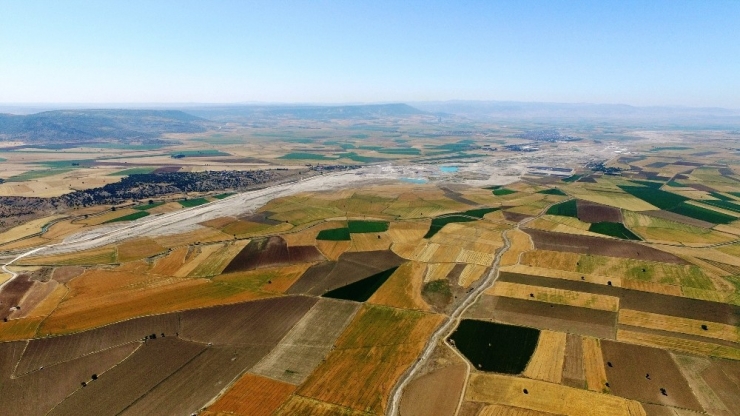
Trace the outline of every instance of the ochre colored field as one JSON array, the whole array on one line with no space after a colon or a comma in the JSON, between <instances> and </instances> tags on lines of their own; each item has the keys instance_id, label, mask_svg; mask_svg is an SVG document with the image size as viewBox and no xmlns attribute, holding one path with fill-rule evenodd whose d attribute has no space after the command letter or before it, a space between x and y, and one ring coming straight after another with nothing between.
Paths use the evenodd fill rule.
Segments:
<instances>
[{"instance_id":1,"label":"ochre colored field","mask_svg":"<svg viewBox=\"0 0 740 416\"><path fill-rule=\"evenodd\" d=\"M319 250L327 259L335 261L338 259L341 254L350 249L351 245L352 245L351 241L316 241L316 246Z\"/></svg>"},{"instance_id":2,"label":"ochre colored field","mask_svg":"<svg viewBox=\"0 0 740 416\"><path fill-rule=\"evenodd\" d=\"M510 230L507 235L511 244L510 248L503 254L499 263L501 267L513 265L518 263L520 254L532 250L533 246L529 235L518 229Z\"/></svg>"},{"instance_id":3,"label":"ochre colored field","mask_svg":"<svg viewBox=\"0 0 740 416\"><path fill-rule=\"evenodd\" d=\"M176 234L157 237L157 243L164 247L172 248L197 243L202 244L225 241L232 240L234 239L233 235L226 234L220 231L206 227L202 227L202 228L192 231L180 234Z\"/></svg>"},{"instance_id":4,"label":"ochre colored field","mask_svg":"<svg viewBox=\"0 0 740 416\"><path fill-rule=\"evenodd\" d=\"M397 380L422 350L427 338L442 320L442 316L375 306L366 306L361 310L336 343L335 348L298 391L298 394L358 410L369 411L377 414L385 411L389 394Z\"/></svg>"},{"instance_id":5,"label":"ochre colored field","mask_svg":"<svg viewBox=\"0 0 740 416\"><path fill-rule=\"evenodd\" d=\"M189 251L189 247L180 247L171 251L165 256L157 260L149 273L161 275L173 276L183 264Z\"/></svg>"},{"instance_id":6,"label":"ochre colored field","mask_svg":"<svg viewBox=\"0 0 740 416\"><path fill-rule=\"evenodd\" d=\"M50 222L63 217L62 215L55 215L37 219L36 219L10 229L4 232L0 233L0 245L26 237L40 232L43 226Z\"/></svg>"},{"instance_id":7,"label":"ochre colored field","mask_svg":"<svg viewBox=\"0 0 740 416\"><path fill-rule=\"evenodd\" d=\"M707 322L691 319L657 314L625 309L621 309L619 313L618 323L622 325L627 325L678 333L699 336L723 340L740 343L740 329L736 326L712 322ZM705 324L706 330L701 327Z\"/></svg>"},{"instance_id":8,"label":"ochre colored field","mask_svg":"<svg viewBox=\"0 0 740 416\"><path fill-rule=\"evenodd\" d=\"M212 279L215 282L222 282L235 287L248 291L257 291L277 293L282 293L292 286L311 265L310 263L299 264L281 267L262 269L224 274L218 276Z\"/></svg>"},{"instance_id":9,"label":"ochre colored field","mask_svg":"<svg viewBox=\"0 0 740 416\"><path fill-rule=\"evenodd\" d=\"M297 395L293 395L288 399L286 403L275 412L273 416L293 416L297 415L306 416L368 416L367 412L353 410L348 408Z\"/></svg>"},{"instance_id":10,"label":"ochre colored field","mask_svg":"<svg viewBox=\"0 0 740 416\"><path fill-rule=\"evenodd\" d=\"M583 337L582 341L583 353L583 360L584 374L587 388L592 391L601 392L608 392L606 385L607 380L600 343L598 339L591 337Z\"/></svg>"},{"instance_id":11,"label":"ochre colored field","mask_svg":"<svg viewBox=\"0 0 740 416\"><path fill-rule=\"evenodd\" d=\"M351 234L351 239L352 245L350 251L364 251L387 250L392 243L390 237L384 232L382 233L369 233Z\"/></svg>"},{"instance_id":12,"label":"ochre colored field","mask_svg":"<svg viewBox=\"0 0 740 416\"><path fill-rule=\"evenodd\" d=\"M535 286L506 282L498 282L490 289L486 290L486 294L522 299L574 306L610 311L617 311L619 307L619 298L611 296L602 295L559 289Z\"/></svg>"},{"instance_id":13,"label":"ochre colored field","mask_svg":"<svg viewBox=\"0 0 740 416\"><path fill-rule=\"evenodd\" d=\"M526 377L559 384L562 380L563 366L566 342L566 334L561 332L556 332L544 330L540 332L536 349L527 366L522 374Z\"/></svg>"},{"instance_id":14,"label":"ochre colored field","mask_svg":"<svg viewBox=\"0 0 740 416\"><path fill-rule=\"evenodd\" d=\"M294 392L295 386L264 377L246 373L222 396L211 406L207 410L205 414L219 414L223 413L244 416L270 416Z\"/></svg>"},{"instance_id":15,"label":"ochre colored field","mask_svg":"<svg viewBox=\"0 0 740 416\"><path fill-rule=\"evenodd\" d=\"M400 414L407 416L450 415L454 415L467 378L467 364L459 363L437 369L412 380L404 390L400 405Z\"/></svg>"},{"instance_id":16,"label":"ochre colored field","mask_svg":"<svg viewBox=\"0 0 740 416\"><path fill-rule=\"evenodd\" d=\"M37 265L93 265L112 264L117 262L117 250L115 246L110 245L79 252L48 256L42 256L24 257L18 264Z\"/></svg>"},{"instance_id":17,"label":"ochre colored field","mask_svg":"<svg viewBox=\"0 0 740 416\"><path fill-rule=\"evenodd\" d=\"M424 276L426 269L426 265L418 262L407 262L400 266L380 288L372 296L368 301L370 303L408 309L414 309L428 311L431 307L421 298L421 292Z\"/></svg>"},{"instance_id":18,"label":"ochre colored field","mask_svg":"<svg viewBox=\"0 0 740 416\"><path fill-rule=\"evenodd\" d=\"M283 239L287 242L288 246L299 246L316 245L316 238L319 232L325 229L329 229L346 227L347 225L346 221L326 221L297 232L292 231L282 234Z\"/></svg>"},{"instance_id":19,"label":"ochre colored field","mask_svg":"<svg viewBox=\"0 0 740 416\"><path fill-rule=\"evenodd\" d=\"M418 221L391 222L389 229L387 232L391 239L395 243L415 243L420 241L429 229L430 224L430 220L426 221Z\"/></svg>"},{"instance_id":20,"label":"ochre colored field","mask_svg":"<svg viewBox=\"0 0 740 416\"><path fill-rule=\"evenodd\" d=\"M489 269L488 267L475 264L469 264L465 266L459 278L457 284L462 287L467 288L474 282L481 278L486 274Z\"/></svg>"},{"instance_id":21,"label":"ochre colored field","mask_svg":"<svg viewBox=\"0 0 740 416\"><path fill-rule=\"evenodd\" d=\"M472 401L511 406L559 415L574 416L590 415L599 416L645 416L646 414L639 402L579 389L563 386L542 381L525 379L495 374L475 374L471 376L466 395L466 399ZM529 394L523 393L525 388Z\"/></svg>"},{"instance_id":22,"label":"ochre colored field","mask_svg":"<svg viewBox=\"0 0 740 416\"><path fill-rule=\"evenodd\" d=\"M162 247L150 238L145 237L143 238L137 238L126 241L118 245L118 262L122 263L130 261L138 260L154 256L165 251L165 248Z\"/></svg>"},{"instance_id":23,"label":"ochre colored field","mask_svg":"<svg viewBox=\"0 0 740 416\"><path fill-rule=\"evenodd\" d=\"M129 208L125 208L123 209L118 209L114 211L107 212L100 215L91 216L85 219L79 220L75 223L83 224L88 226L92 226L99 225L112 220L122 217L140 212L140 211Z\"/></svg>"},{"instance_id":24,"label":"ochre colored field","mask_svg":"<svg viewBox=\"0 0 740 416\"><path fill-rule=\"evenodd\" d=\"M424 277L424 282L443 279L450 273L455 266L455 263L431 263L427 265L427 269L426 273Z\"/></svg>"}]
</instances>

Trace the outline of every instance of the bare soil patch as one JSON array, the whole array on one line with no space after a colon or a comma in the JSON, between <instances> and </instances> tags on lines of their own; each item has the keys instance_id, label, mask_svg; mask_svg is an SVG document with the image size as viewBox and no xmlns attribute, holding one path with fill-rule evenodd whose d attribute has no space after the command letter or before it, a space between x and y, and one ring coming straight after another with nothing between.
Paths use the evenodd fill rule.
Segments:
<instances>
[{"instance_id":1,"label":"bare soil patch","mask_svg":"<svg viewBox=\"0 0 740 416\"><path fill-rule=\"evenodd\" d=\"M306 313L317 302L316 298L298 296L281 297L187 311L181 312L181 327L180 336L184 339L204 343L210 343L216 345L276 345L282 338Z\"/></svg>"},{"instance_id":2,"label":"bare soil patch","mask_svg":"<svg viewBox=\"0 0 740 416\"><path fill-rule=\"evenodd\" d=\"M268 267L273 267L297 263L313 262L325 260L325 259L315 246L301 246L289 247L283 238L274 235L273 237L254 239L249 242L231 261L222 272L228 273Z\"/></svg>"},{"instance_id":3,"label":"bare soil patch","mask_svg":"<svg viewBox=\"0 0 740 416\"><path fill-rule=\"evenodd\" d=\"M52 278L58 282L63 284L68 282L72 279L82 274L85 270L85 268L77 266L65 266L61 267L55 268L52 274Z\"/></svg>"},{"instance_id":4,"label":"bare soil patch","mask_svg":"<svg viewBox=\"0 0 740 416\"><path fill-rule=\"evenodd\" d=\"M578 388L585 388L586 386L584 373L583 350L582 336L575 334L567 334L566 339L565 357L563 367L562 380L562 384Z\"/></svg>"},{"instance_id":5,"label":"bare soil patch","mask_svg":"<svg viewBox=\"0 0 740 416\"><path fill-rule=\"evenodd\" d=\"M306 271L297 282L290 287L286 293L295 294L306 294L318 296L322 295L326 292L358 281L402 264L405 260L389 250L382 250L378 251L356 252L347 252L340 255L336 263L330 262L318 264Z\"/></svg>"},{"instance_id":6,"label":"bare soil patch","mask_svg":"<svg viewBox=\"0 0 740 416\"><path fill-rule=\"evenodd\" d=\"M617 319L617 314L612 312L534 301L484 295L468 311L466 316L475 319L486 320L516 325L591 336L614 339Z\"/></svg>"},{"instance_id":7,"label":"bare soil patch","mask_svg":"<svg viewBox=\"0 0 740 416\"><path fill-rule=\"evenodd\" d=\"M577 211L578 219L584 222L590 223L607 222L611 222L622 223L622 218L621 211L617 208L583 200L577 200Z\"/></svg>"},{"instance_id":8,"label":"bare soil patch","mask_svg":"<svg viewBox=\"0 0 740 416\"><path fill-rule=\"evenodd\" d=\"M400 404L400 416L454 416L467 374L466 365L461 363L441 368L417 378L410 382L404 391Z\"/></svg>"},{"instance_id":9,"label":"bare soil patch","mask_svg":"<svg viewBox=\"0 0 740 416\"><path fill-rule=\"evenodd\" d=\"M644 402L684 408L704 412L677 366L667 351L655 348L602 340L601 345L602 352L611 391L616 395Z\"/></svg>"},{"instance_id":10,"label":"bare soil patch","mask_svg":"<svg viewBox=\"0 0 740 416\"><path fill-rule=\"evenodd\" d=\"M701 377L720 399L727 409L740 409L740 363L736 361L722 360L712 360L712 364L701 373Z\"/></svg>"},{"instance_id":11,"label":"bare soil patch","mask_svg":"<svg viewBox=\"0 0 740 416\"><path fill-rule=\"evenodd\" d=\"M624 241L580 235L558 233L533 229L524 230L531 236L536 248L540 250L546 250L570 252L583 254L598 255L653 261L677 264L688 264L685 260L672 254L639 244Z\"/></svg>"},{"instance_id":12,"label":"bare soil patch","mask_svg":"<svg viewBox=\"0 0 740 416\"><path fill-rule=\"evenodd\" d=\"M502 212L504 216L504 218L508 221L515 222L517 223L525 219L533 217L530 215L524 214L503 210Z\"/></svg>"},{"instance_id":13,"label":"bare soil patch","mask_svg":"<svg viewBox=\"0 0 740 416\"><path fill-rule=\"evenodd\" d=\"M21 274L4 286L0 292L0 320L6 319L15 311L10 309L19 306L21 300L28 291L30 290L34 283L29 274ZM0 326L4 323L0 322Z\"/></svg>"}]
</instances>

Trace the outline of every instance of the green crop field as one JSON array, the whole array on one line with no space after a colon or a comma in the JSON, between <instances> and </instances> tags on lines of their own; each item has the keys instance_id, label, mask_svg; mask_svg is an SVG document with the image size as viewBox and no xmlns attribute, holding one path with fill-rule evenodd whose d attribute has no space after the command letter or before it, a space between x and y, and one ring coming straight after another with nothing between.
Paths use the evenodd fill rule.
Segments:
<instances>
[{"instance_id":1,"label":"green crop field","mask_svg":"<svg viewBox=\"0 0 740 416\"><path fill-rule=\"evenodd\" d=\"M738 219L736 217L705 208L685 203L682 203L675 207L670 209L670 211L675 213L709 222L716 224L728 224Z\"/></svg>"},{"instance_id":2,"label":"green crop field","mask_svg":"<svg viewBox=\"0 0 740 416\"><path fill-rule=\"evenodd\" d=\"M233 195L235 195L235 193L233 192L229 192L220 194L212 196L217 199L223 199Z\"/></svg>"},{"instance_id":3,"label":"green crop field","mask_svg":"<svg viewBox=\"0 0 740 416\"><path fill-rule=\"evenodd\" d=\"M154 202L156 203L141 205L133 207L131 208L142 211L146 211L153 208L163 205L166 202Z\"/></svg>"},{"instance_id":4,"label":"green crop field","mask_svg":"<svg viewBox=\"0 0 740 416\"><path fill-rule=\"evenodd\" d=\"M64 173L71 171L75 169L51 169L47 170L40 170L25 172L21 174L13 176L7 179L6 178L6 182L20 182L32 180Z\"/></svg>"},{"instance_id":5,"label":"green crop field","mask_svg":"<svg viewBox=\"0 0 740 416\"><path fill-rule=\"evenodd\" d=\"M476 221L476 219L470 217L457 214L452 214L447 216L434 218L431 223L430 228L424 238L430 238L438 232L446 225L450 223L463 222L467 222Z\"/></svg>"},{"instance_id":6,"label":"green crop field","mask_svg":"<svg viewBox=\"0 0 740 416\"><path fill-rule=\"evenodd\" d=\"M334 241L346 241L350 240L350 232L349 228L344 227L340 228L321 230L316 237L317 240Z\"/></svg>"},{"instance_id":7,"label":"green crop field","mask_svg":"<svg viewBox=\"0 0 740 416\"><path fill-rule=\"evenodd\" d=\"M153 172L157 168L149 167L137 167L135 168L130 168L122 171L111 173L107 176L126 176L136 174L148 174Z\"/></svg>"},{"instance_id":8,"label":"green crop field","mask_svg":"<svg viewBox=\"0 0 740 416\"><path fill-rule=\"evenodd\" d=\"M570 183L575 182L584 176L580 174L576 174L569 177L562 179L563 182Z\"/></svg>"},{"instance_id":9,"label":"green crop field","mask_svg":"<svg viewBox=\"0 0 740 416\"><path fill-rule=\"evenodd\" d=\"M618 185L620 189L661 209L670 209L690 199L677 194L644 186L638 186Z\"/></svg>"},{"instance_id":10,"label":"green crop field","mask_svg":"<svg viewBox=\"0 0 740 416\"><path fill-rule=\"evenodd\" d=\"M545 214L552 215L556 215L577 218L577 203L575 199L552 205Z\"/></svg>"},{"instance_id":11,"label":"green crop field","mask_svg":"<svg viewBox=\"0 0 740 416\"><path fill-rule=\"evenodd\" d=\"M420 155L421 153L419 149L413 148L389 148L385 149L376 150L380 153L386 154L403 155Z\"/></svg>"},{"instance_id":12,"label":"green crop field","mask_svg":"<svg viewBox=\"0 0 740 416\"><path fill-rule=\"evenodd\" d=\"M193 207L205 204L209 202L207 199L203 198L197 198L195 199L181 200L177 202L184 207L187 208Z\"/></svg>"},{"instance_id":13,"label":"green crop field","mask_svg":"<svg viewBox=\"0 0 740 416\"><path fill-rule=\"evenodd\" d=\"M387 231L389 226L388 222L384 221L364 221L350 220L348 223L348 228L350 233L366 233L383 232Z\"/></svg>"},{"instance_id":14,"label":"green crop field","mask_svg":"<svg viewBox=\"0 0 740 416\"><path fill-rule=\"evenodd\" d=\"M550 189L542 190L537 192L537 193L549 195L566 196L568 195L561 190L557 188L552 188Z\"/></svg>"},{"instance_id":15,"label":"green crop field","mask_svg":"<svg viewBox=\"0 0 740 416\"><path fill-rule=\"evenodd\" d=\"M664 184L661 182L650 181L640 180L632 180L631 182L641 185L645 186L652 189L658 189Z\"/></svg>"},{"instance_id":16,"label":"green crop field","mask_svg":"<svg viewBox=\"0 0 740 416\"><path fill-rule=\"evenodd\" d=\"M148 212L141 210L143 211L136 212L131 214L116 218L110 220L105 222L105 224L109 223L125 221L131 221L148 216L149 214Z\"/></svg>"},{"instance_id":17,"label":"green crop field","mask_svg":"<svg viewBox=\"0 0 740 416\"><path fill-rule=\"evenodd\" d=\"M378 290L392 274L396 271L397 267L395 267L390 269L350 284L330 291L321 296L336 299L350 300L358 302L365 302Z\"/></svg>"},{"instance_id":18,"label":"green crop field","mask_svg":"<svg viewBox=\"0 0 740 416\"><path fill-rule=\"evenodd\" d=\"M500 188L492 191L493 195L498 196L499 196L507 195L512 194L517 192L506 188Z\"/></svg>"},{"instance_id":19,"label":"green crop field","mask_svg":"<svg viewBox=\"0 0 740 416\"><path fill-rule=\"evenodd\" d=\"M588 230L593 232L618 238L622 239L631 240L639 240L641 239L625 227L622 223L607 222L592 223Z\"/></svg>"},{"instance_id":20,"label":"green crop field","mask_svg":"<svg viewBox=\"0 0 740 416\"><path fill-rule=\"evenodd\" d=\"M461 214L478 218L483 218L486 214L500 210L500 208L481 208L479 209L475 209L462 212Z\"/></svg>"},{"instance_id":21,"label":"green crop field","mask_svg":"<svg viewBox=\"0 0 740 416\"><path fill-rule=\"evenodd\" d=\"M277 159L292 160L336 160L336 158L331 158L321 154L310 153L304 152L292 152L294 153L289 153L282 156Z\"/></svg>"}]
</instances>

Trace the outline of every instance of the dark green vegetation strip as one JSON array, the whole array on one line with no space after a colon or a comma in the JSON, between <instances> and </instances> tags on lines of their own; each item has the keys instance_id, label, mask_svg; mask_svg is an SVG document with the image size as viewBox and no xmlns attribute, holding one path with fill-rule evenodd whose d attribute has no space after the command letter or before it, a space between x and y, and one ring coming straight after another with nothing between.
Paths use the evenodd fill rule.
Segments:
<instances>
[{"instance_id":1,"label":"dark green vegetation strip","mask_svg":"<svg viewBox=\"0 0 740 416\"><path fill-rule=\"evenodd\" d=\"M25 172L18 175L13 176L7 179L6 182L20 182L32 180L55 175L65 173L71 171L75 169L51 169L49 170L42 170Z\"/></svg>"},{"instance_id":2,"label":"dark green vegetation strip","mask_svg":"<svg viewBox=\"0 0 740 416\"><path fill-rule=\"evenodd\" d=\"M624 186L620 185L619 187L626 192L659 208L682 215L716 224L727 224L736 220L735 217L708 209L686 203L691 199L673 193L641 186ZM713 201L719 203L723 201Z\"/></svg>"},{"instance_id":3,"label":"dark green vegetation strip","mask_svg":"<svg viewBox=\"0 0 740 416\"><path fill-rule=\"evenodd\" d=\"M384 232L388 230L389 223L385 221L362 221L352 220L348 222L348 228L350 233L365 233Z\"/></svg>"},{"instance_id":4,"label":"dark green vegetation strip","mask_svg":"<svg viewBox=\"0 0 740 416\"><path fill-rule=\"evenodd\" d=\"M62 160L41 162L42 165L47 166L51 168L76 168L90 166L96 161L93 159L86 159L84 160Z\"/></svg>"},{"instance_id":5,"label":"dark green vegetation strip","mask_svg":"<svg viewBox=\"0 0 740 416\"><path fill-rule=\"evenodd\" d=\"M454 345L473 365L477 370L509 374L519 374L524 370L536 347L540 332L536 329L468 319L464 319L450 337L450 340Z\"/></svg>"},{"instance_id":6,"label":"dark green vegetation strip","mask_svg":"<svg viewBox=\"0 0 740 416\"><path fill-rule=\"evenodd\" d=\"M575 199L569 200L552 206L547 210L546 214L551 215L567 216L570 217L577 218L577 203Z\"/></svg>"},{"instance_id":7,"label":"dark green vegetation strip","mask_svg":"<svg viewBox=\"0 0 740 416\"><path fill-rule=\"evenodd\" d=\"M380 153L386 154L403 155L420 155L421 153L419 149L413 148L389 148L385 149L376 150Z\"/></svg>"},{"instance_id":8,"label":"dark green vegetation strip","mask_svg":"<svg viewBox=\"0 0 740 416\"><path fill-rule=\"evenodd\" d=\"M133 207L132 208L136 210L145 211L162 205L166 202L156 202L156 203L141 205Z\"/></svg>"},{"instance_id":9,"label":"dark green vegetation strip","mask_svg":"<svg viewBox=\"0 0 740 416\"><path fill-rule=\"evenodd\" d=\"M507 195L512 194L517 192L506 188L499 188L501 189L496 189L492 191L493 195L498 196L499 196Z\"/></svg>"},{"instance_id":10,"label":"dark green vegetation strip","mask_svg":"<svg viewBox=\"0 0 740 416\"><path fill-rule=\"evenodd\" d=\"M618 185L622 190L659 208L668 210L690 199L677 194L644 186L634 186Z\"/></svg>"},{"instance_id":11,"label":"dark green vegetation strip","mask_svg":"<svg viewBox=\"0 0 740 416\"><path fill-rule=\"evenodd\" d=\"M670 180L672 181L667 182L667 185L673 187L686 187L689 186L675 181L674 180Z\"/></svg>"},{"instance_id":12,"label":"dark green vegetation strip","mask_svg":"<svg viewBox=\"0 0 740 416\"><path fill-rule=\"evenodd\" d=\"M148 174L153 172L157 168L149 167L139 167L133 168L126 169L122 171L110 173L106 176L126 176L134 174Z\"/></svg>"},{"instance_id":13,"label":"dark green vegetation strip","mask_svg":"<svg viewBox=\"0 0 740 416\"><path fill-rule=\"evenodd\" d=\"M176 158L189 157L202 157L225 156L231 156L231 154L217 150L213 149L209 149L205 150L185 150L172 153L171 156Z\"/></svg>"},{"instance_id":14,"label":"dark green vegetation strip","mask_svg":"<svg viewBox=\"0 0 740 416\"><path fill-rule=\"evenodd\" d=\"M485 187L482 189L491 190L496 190L502 188L502 185L494 185L492 186Z\"/></svg>"},{"instance_id":15,"label":"dark green vegetation strip","mask_svg":"<svg viewBox=\"0 0 740 416\"><path fill-rule=\"evenodd\" d=\"M430 228L424 238L430 238L438 232L446 225L450 223L463 222L467 222L476 221L476 219L470 217L457 214L454 214L443 217L438 217L433 219L431 223Z\"/></svg>"},{"instance_id":16,"label":"dark green vegetation strip","mask_svg":"<svg viewBox=\"0 0 740 416\"><path fill-rule=\"evenodd\" d=\"M648 181L640 180L632 180L631 182L641 185L645 186L652 189L658 189L664 184L661 182Z\"/></svg>"},{"instance_id":17,"label":"dark green vegetation strip","mask_svg":"<svg viewBox=\"0 0 740 416\"><path fill-rule=\"evenodd\" d=\"M364 163L368 163L383 162L389 159L384 158L372 157L359 155L354 152L349 152L347 153L340 153L336 155L342 158L346 158L356 162Z\"/></svg>"},{"instance_id":18,"label":"dark green vegetation strip","mask_svg":"<svg viewBox=\"0 0 740 416\"><path fill-rule=\"evenodd\" d=\"M337 299L350 300L360 302L365 302L370 298L395 271L398 267L395 267L371 276L348 285L335 289L324 294L323 297Z\"/></svg>"},{"instance_id":19,"label":"dark green vegetation strip","mask_svg":"<svg viewBox=\"0 0 740 416\"><path fill-rule=\"evenodd\" d=\"M576 181L583 177L584 176L580 174L576 174L569 177L562 179L563 182L571 183Z\"/></svg>"},{"instance_id":20,"label":"dark green vegetation strip","mask_svg":"<svg viewBox=\"0 0 740 416\"><path fill-rule=\"evenodd\" d=\"M566 196L568 195L561 190L556 188L551 188L553 189L549 189L538 191L537 193L541 194L552 195L562 196Z\"/></svg>"},{"instance_id":21,"label":"dark green vegetation strip","mask_svg":"<svg viewBox=\"0 0 740 416\"><path fill-rule=\"evenodd\" d=\"M292 152L294 153L289 153L282 156L277 159L296 160L336 160L335 158L331 158L324 155L320 154L301 152Z\"/></svg>"},{"instance_id":22,"label":"dark green vegetation strip","mask_svg":"<svg viewBox=\"0 0 740 416\"><path fill-rule=\"evenodd\" d=\"M672 212L689 217L698 219L716 224L728 224L738 219L736 217L701 207L692 205L685 203L683 203L669 210Z\"/></svg>"},{"instance_id":23,"label":"dark green vegetation strip","mask_svg":"<svg viewBox=\"0 0 740 416\"><path fill-rule=\"evenodd\" d=\"M600 222L598 223L592 223L589 228L589 231L622 239L631 240L639 240L641 239L625 227L622 223L610 222Z\"/></svg>"},{"instance_id":24,"label":"dark green vegetation strip","mask_svg":"<svg viewBox=\"0 0 740 416\"><path fill-rule=\"evenodd\" d=\"M125 221L131 221L148 216L150 214L146 211L141 211L120 217L104 222L105 224L109 223Z\"/></svg>"},{"instance_id":25,"label":"dark green vegetation strip","mask_svg":"<svg viewBox=\"0 0 740 416\"><path fill-rule=\"evenodd\" d=\"M350 240L350 232L349 228L344 227L340 228L321 230L316 237L317 240L336 241L345 241Z\"/></svg>"},{"instance_id":26,"label":"dark green vegetation strip","mask_svg":"<svg viewBox=\"0 0 740 416\"><path fill-rule=\"evenodd\" d=\"M229 193L224 193L212 196L215 198L218 199L223 199L233 195L235 195L235 193L233 192L227 192Z\"/></svg>"},{"instance_id":27,"label":"dark green vegetation strip","mask_svg":"<svg viewBox=\"0 0 740 416\"><path fill-rule=\"evenodd\" d=\"M480 208L478 209L474 209L462 212L461 214L478 218L483 218L486 214L500 210L500 208Z\"/></svg>"},{"instance_id":28,"label":"dark green vegetation strip","mask_svg":"<svg viewBox=\"0 0 740 416\"><path fill-rule=\"evenodd\" d=\"M720 200L725 201L734 201L734 199L732 198L717 192L710 192L709 194L713 197ZM701 202L705 202L707 201L703 201Z\"/></svg>"},{"instance_id":29,"label":"dark green vegetation strip","mask_svg":"<svg viewBox=\"0 0 740 416\"><path fill-rule=\"evenodd\" d=\"M197 206L205 204L209 202L207 199L203 198L198 198L194 199L191 199L178 201L183 207L188 208Z\"/></svg>"}]
</instances>

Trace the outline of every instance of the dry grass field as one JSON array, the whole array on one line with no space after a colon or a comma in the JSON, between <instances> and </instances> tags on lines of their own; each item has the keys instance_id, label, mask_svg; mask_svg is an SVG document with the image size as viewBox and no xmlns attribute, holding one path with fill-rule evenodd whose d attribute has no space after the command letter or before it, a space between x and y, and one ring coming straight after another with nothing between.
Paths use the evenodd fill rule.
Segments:
<instances>
[{"instance_id":1,"label":"dry grass field","mask_svg":"<svg viewBox=\"0 0 740 416\"><path fill-rule=\"evenodd\" d=\"M411 309L429 311L430 307L421 296L422 287L424 282L424 277L426 270L426 264L417 262L408 262L401 265L378 290L368 300L369 303L407 309Z\"/></svg>"},{"instance_id":2,"label":"dry grass field","mask_svg":"<svg viewBox=\"0 0 740 416\"><path fill-rule=\"evenodd\" d=\"M616 312L619 308L619 298L617 297L552 288L513 283L502 281L495 284L492 288L487 290L485 293L490 295L550 303L574 306L586 308Z\"/></svg>"},{"instance_id":3,"label":"dry grass field","mask_svg":"<svg viewBox=\"0 0 740 416\"><path fill-rule=\"evenodd\" d=\"M0 246L9 242L15 241L41 232L43 227L54 221L66 217L63 215L52 215L27 222L23 224L0 233Z\"/></svg>"},{"instance_id":4,"label":"dry grass field","mask_svg":"<svg viewBox=\"0 0 740 416\"><path fill-rule=\"evenodd\" d=\"M203 415L216 415L225 414L243 416L269 416L281 406L295 390L294 385L247 373L231 386L227 392L223 395L212 405L207 408Z\"/></svg>"},{"instance_id":5,"label":"dry grass field","mask_svg":"<svg viewBox=\"0 0 740 416\"><path fill-rule=\"evenodd\" d=\"M558 384L560 384L562 380L564 357L565 359L566 337L565 333L549 331L541 331L536 349L527 366L522 374L526 377Z\"/></svg>"}]
</instances>

